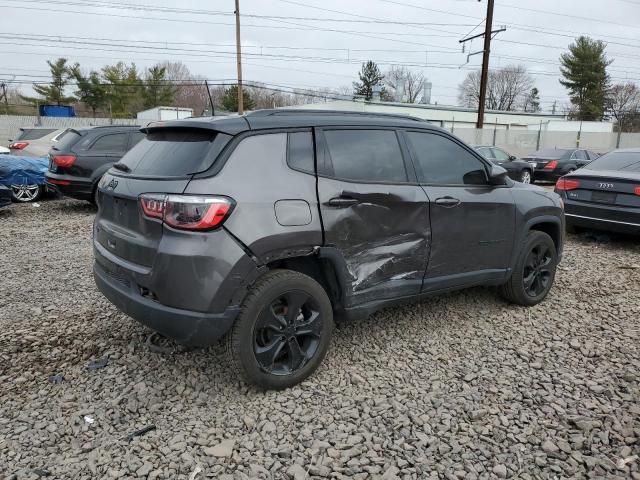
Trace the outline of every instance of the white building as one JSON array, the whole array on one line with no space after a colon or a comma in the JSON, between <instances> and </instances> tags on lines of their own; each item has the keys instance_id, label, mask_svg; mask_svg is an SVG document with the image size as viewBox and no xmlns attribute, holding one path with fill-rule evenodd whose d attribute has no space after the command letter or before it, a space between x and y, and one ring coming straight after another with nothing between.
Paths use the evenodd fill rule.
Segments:
<instances>
[{"instance_id":1,"label":"white building","mask_svg":"<svg viewBox=\"0 0 640 480\"><path fill-rule=\"evenodd\" d=\"M359 111L409 115L423 119L449 130L455 130L465 128L475 128L477 113L475 109L451 106L444 106L425 104L414 104L387 102L372 102L344 100L327 101L329 102L301 105L293 108L327 110ZM536 113L494 111L489 110L485 112L484 129L529 130L539 130L548 131L609 133L613 131L613 124L609 122L588 122L570 121L563 115Z\"/></svg>"}]
</instances>

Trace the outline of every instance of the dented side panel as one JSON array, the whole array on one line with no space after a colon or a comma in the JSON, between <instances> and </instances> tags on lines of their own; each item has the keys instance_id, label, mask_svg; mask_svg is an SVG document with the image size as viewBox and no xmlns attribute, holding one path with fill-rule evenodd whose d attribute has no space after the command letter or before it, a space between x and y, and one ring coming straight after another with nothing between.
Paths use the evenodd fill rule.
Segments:
<instances>
[{"instance_id":1,"label":"dented side panel","mask_svg":"<svg viewBox=\"0 0 640 480\"><path fill-rule=\"evenodd\" d=\"M344 262L343 269L348 277L344 281L346 307L369 301L419 294L428 259L431 235L427 195L419 186L410 185L371 184L348 182L318 177L318 194L325 234L325 246L334 248L339 251ZM356 200L352 205L332 206L331 199L346 198Z\"/></svg>"}]
</instances>

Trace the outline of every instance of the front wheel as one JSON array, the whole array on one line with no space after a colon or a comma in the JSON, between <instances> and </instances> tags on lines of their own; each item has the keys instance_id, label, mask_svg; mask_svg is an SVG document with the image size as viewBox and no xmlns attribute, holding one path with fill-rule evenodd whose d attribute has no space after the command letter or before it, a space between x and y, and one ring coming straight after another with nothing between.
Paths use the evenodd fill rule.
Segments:
<instances>
[{"instance_id":1,"label":"front wheel","mask_svg":"<svg viewBox=\"0 0 640 480\"><path fill-rule=\"evenodd\" d=\"M11 189L12 197L13 201L20 203L33 202L39 199L42 195L43 187L37 184L24 184L22 185L11 185Z\"/></svg>"},{"instance_id":2,"label":"front wheel","mask_svg":"<svg viewBox=\"0 0 640 480\"><path fill-rule=\"evenodd\" d=\"M525 184L529 184L532 183L532 176L530 170L523 170L521 173L520 182Z\"/></svg>"},{"instance_id":3,"label":"front wheel","mask_svg":"<svg viewBox=\"0 0 640 480\"><path fill-rule=\"evenodd\" d=\"M331 303L324 288L309 276L291 270L275 270L265 274L253 287L245 300L240 313L227 337L227 348L232 366L238 376L247 382L265 389L281 389L290 387L303 381L317 369L327 352L333 329L333 313Z\"/></svg>"},{"instance_id":4,"label":"front wheel","mask_svg":"<svg viewBox=\"0 0 640 480\"><path fill-rule=\"evenodd\" d=\"M500 288L501 295L507 300L513 303L526 306L532 306L538 304L546 297L552 286L554 281L557 263L557 254L554 242L548 234L540 231L529 231L524 241L515 268L509 281Z\"/></svg>"}]
</instances>

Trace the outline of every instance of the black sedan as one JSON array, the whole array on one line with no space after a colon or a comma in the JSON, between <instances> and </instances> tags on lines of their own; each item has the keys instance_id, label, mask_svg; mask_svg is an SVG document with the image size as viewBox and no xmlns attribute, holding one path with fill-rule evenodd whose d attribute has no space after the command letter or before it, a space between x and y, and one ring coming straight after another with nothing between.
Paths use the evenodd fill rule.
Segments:
<instances>
[{"instance_id":1,"label":"black sedan","mask_svg":"<svg viewBox=\"0 0 640 480\"><path fill-rule=\"evenodd\" d=\"M510 178L523 183L532 183L533 178L534 168L531 164L521 160L499 148L492 146L476 146L475 148L479 153L492 162L501 166L506 169Z\"/></svg>"},{"instance_id":2,"label":"black sedan","mask_svg":"<svg viewBox=\"0 0 640 480\"><path fill-rule=\"evenodd\" d=\"M568 149L546 148L537 151L529 156L523 157L523 160L528 162L535 167L535 180L546 181L555 181L559 178L588 164L600 156L597 153L582 149Z\"/></svg>"},{"instance_id":3,"label":"black sedan","mask_svg":"<svg viewBox=\"0 0 640 480\"><path fill-rule=\"evenodd\" d=\"M574 231L576 227L583 227L622 233L640 234L640 149L621 149L607 153L585 167L560 178L556 184L555 191L560 194L565 203L565 215L567 228Z\"/></svg>"},{"instance_id":4,"label":"black sedan","mask_svg":"<svg viewBox=\"0 0 640 480\"><path fill-rule=\"evenodd\" d=\"M12 197L11 190L5 186L1 184L0 185L0 208L10 205L12 201Z\"/></svg>"}]
</instances>

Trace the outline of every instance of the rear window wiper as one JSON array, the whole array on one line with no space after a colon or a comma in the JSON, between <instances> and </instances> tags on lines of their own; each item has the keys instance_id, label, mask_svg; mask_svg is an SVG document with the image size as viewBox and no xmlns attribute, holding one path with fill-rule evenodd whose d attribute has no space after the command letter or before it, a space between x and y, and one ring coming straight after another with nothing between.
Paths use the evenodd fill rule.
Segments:
<instances>
[{"instance_id":1,"label":"rear window wiper","mask_svg":"<svg viewBox=\"0 0 640 480\"><path fill-rule=\"evenodd\" d=\"M113 167L119 170L130 174L131 170L127 165L118 162L118 163L113 164Z\"/></svg>"}]
</instances>

